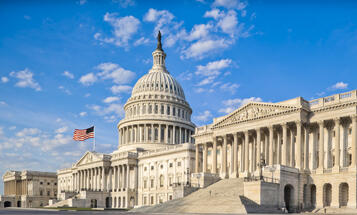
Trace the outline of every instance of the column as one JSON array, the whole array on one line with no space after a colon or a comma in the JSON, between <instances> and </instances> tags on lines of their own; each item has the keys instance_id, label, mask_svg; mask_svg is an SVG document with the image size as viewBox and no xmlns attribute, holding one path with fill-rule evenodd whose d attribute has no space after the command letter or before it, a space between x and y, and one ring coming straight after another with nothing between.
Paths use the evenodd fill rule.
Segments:
<instances>
[{"instance_id":1,"label":"column","mask_svg":"<svg viewBox=\"0 0 357 215\"><path fill-rule=\"evenodd\" d=\"M309 146L310 148L309 143L309 136L310 130L308 125L306 125L305 128L305 136L304 153L304 169L307 170L309 169Z\"/></svg>"},{"instance_id":2,"label":"column","mask_svg":"<svg viewBox=\"0 0 357 215\"><path fill-rule=\"evenodd\" d=\"M225 135L223 135L223 139L222 152L223 157L222 166L222 177L225 178L227 177L227 136Z\"/></svg>"},{"instance_id":3,"label":"column","mask_svg":"<svg viewBox=\"0 0 357 215\"><path fill-rule=\"evenodd\" d=\"M244 133L245 137L244 146L245 153L244 158L244 166L245 176L248 176L249 166L249 132L247 129Z\"/></svg>"},{"instance_id":4,"label":"column","mask_svg":"<svg viewBox=\"0 0 357 215\"><path fill-rule=\"evenodd\" d=\"M155 131L154 126L155 125L151 124L151 142L155 142Z\"/></svg>"},{"instance_id":5,"label":"column","mask_svg":"<svg viewBox=\"0 0 357 215\"><path fill-rule=\"evenodd\" d=\"M137 188L138 188L138 168L135 164L134 169L134 187L133 185L134 189ZM167 177L164 179L167 180ZM168 165L167 163L166 168L167 168L167 164ZM166 170L167 173L167 169Z\"/></svg>"},{"instance_id":6,"label":"column","mask_svg":"<svg viewBox=\"0 0 357 215\"><path fill-rule=\"evenodd\" d=\"M287 147L287 123L283 123L282 126L283 133L283 137L281 138L283 138L282 153L282 165L286 165L285 166L288 164L287 161L288 154Z\"/></svg>"},{"instance_id":7,"label":"column","mask_svg":"<svg viewBox=\"0 0 357 215\"><path fill-rule=\"evenodd\" d=\"M320 121L318 122L319 126L319 166L318 168L319 172L323 173L324 163L324 121Z\"/></svg>"},{"instance_id":8,"label":"column","mask_svg":"<svg viewBox=\"0 0 357 215\"><path fill-rule=\"evenodd\" d=\"M195 159L195 172L198 173L199 173L199 144L197 143L194 145L196 146Z\"/></svg>"},{"instance_id":9,"label":"column","mask_svg":"<svg viewBox=\"0 0 357 215\"><path fill-rule=\"evenodd\" d=\"M268 165L271 165L269 166L273 165L273 144L274 146L273 141L273 127L272 125L268 127L269 129L269 152Z\"/></svg>"},{"instance_id":10,"label":"column","mask_svg":"<svg viewBox=\"0 0 357 215\"><path fill-rule=\"evenodd\" d=\"M97 176L97 189L98 191L101 190L101 186L100 179L101 181L100 176L100 168L98 167L96 168Z\"/></svg>"},{"instance_id":11,"label":"column","mask_svg":"<svg viewBox=\"0 0 357 215\"><path fill-rule=\"evenodd\" d=\"M108 187L108 191L112 191L112 169L109 165L109 178Z\"/></svg>"},{"instance_id":12,"label":"column","mask_svg":"<svg viewBox=\"0 0 357 215\"><path fill-rule=\"evenodd\" d=\"M183 143L182 140L182 128L181 127L177 127L179 128L179 139L178 143L180 144Z\"/></svg>"},{"instance_id":13,"label":"column","mask_svg":"<svg viewBox=\"0 0 357 215\"><path fill-rule=\"evenodd\" d=\"M126 186L128 190L130 187L130 166L128 163L127 168L127 186ZM155 169L157 169L157 166L155 166Z\"/></svg>"},{"instance_id":14,"label":"column","mask_svg":"<svg viewBox=\"0 0 357 215\"><path fill-rule=\"evenodd\" d=\"M172 137L173 141L173 144L176 144L176 128L177 127L173 126L173 133Z\"/></svg>"},{"instance_id":15,"label":"column","mask_svg":"<svg viewBox=\"0 0 357 215\"><path fill-rule=\"evenodd\" d=\"M267 133L265 131L264 138L264 155L265 163L268 164L269 150L269 146L268 148L269 144L269 138Z\"/></svg>"},{"instance_id":16,"label":"column","mask_svg":"<svg viewBox=\"0 0 357 215\"><path fill-rule=\"evenodd\" d=\"M102 171L101 175L102 173L101 186L101 190L105 192L106 192L105 179L105 169L106 168L102 167Z\"/></svg>"},{"instance_id":17,"label":"column","mask_svg":"<svg viewBox=\"0 0 357 215\"><path fill-rule=\"evenodd\" d=\"M117 191L117 183L118 185L117 181L118 177L117 176L117 166L112 167L114 168L114 187L113 191Z\"/></svg>"},{"instance_id":18,"label":"column","mask_svg":"<svg viewBox=\"0 0 357 215\"><path fill-rule=\"evenodd\" d=\"M257 168L258 174L260 174L260 170L261 166L260 167L261 159L261 130L259 127L257 130L256 128L257 142L257 148L256 161L258 165L257 164Z\"/></svg>"},{"instance_id":19,"label":"column","mask_svg":"<svg viewBox=\"0 0 357 215\"><path fill-rule=\"evenodd\" d=\"M213 141L212 156L212 173L216 174L217 172L217 141L216 137L213 137Z\"/></svg>"},{"instance_id":20,"label":"column","mask_svg":"<svg viewBox=\"0 0 357 215\"><path fill-rule=\"evenodd\" d=\"M203 148L203 172L206 173L207 171L207 156L208 152L207 154L208 148L207 143L204 143Z\"/></svg>"},{"instance_id":21,"label":"column","mask_svg":"<svg viewBox=\"0 0 357 215\"><path fill-rule=\"evenodd\" d=\"M125 165L121 165L122 172L121 170L122 173L121 174L122 178L121 187L122 190L125 189ZM150 170L150 165L149 168Z\"/></svg>"},{"instance_id":22,"label":"column","mask_svg":"<svg viewBox=\"0 0 357 215\"><path fill-rule=\"evenodd\" d=\"M234 140L232 149L233 149L233 164L230 165L233 165L233 177L235 178L237 177L238 169L238 133L234 133L233 136Z\"/></svg>"},{"instance_id":23,"label":"column","mask_svg":"<svg viewBox=\"0 0 357 215\"><path fill-rule=\"evenodd\" d=\"M277 131L277 150L276 148L277 154L276 164L281 164L281 135L279 131Z\"/></svg>"},{"instance_id":24,"label":"column","mask_svg":"<svg viewBox=\"0 0 357 215\"><path fill-rule=\"evenodd\" d=\"M296 145L296 168L302 170L302 165L301 161L302 155L302 149L301 144L302 146L301 137L301 131L302 123L301 121L297 121L295 122L297 130Z\"/></svg>"},{"instance_id":25,"label":"column","mask_svg":"<svg viewBox=\"0 0 357 215\"><path fill-rule=\"evenodd\" d=\"M289 155L290 159L290 166L293 167L295 166L294 162L295 158L294 160L295 151L294 136L293 128L291 126L290 128L290 157Z\"/></svg>"},{"instance_id":26,"label":"column","mask_svg":"<svg viewBox=\"0 0 357 215\"><path fill-rule=\"evenodd\" d=\"M357 115L354 115L351 117L352 121L352 135L351 154L351 167L355 169L356 169L356 152L357 142L356 144L357 138Z\"/></svg>"}]
</instances>

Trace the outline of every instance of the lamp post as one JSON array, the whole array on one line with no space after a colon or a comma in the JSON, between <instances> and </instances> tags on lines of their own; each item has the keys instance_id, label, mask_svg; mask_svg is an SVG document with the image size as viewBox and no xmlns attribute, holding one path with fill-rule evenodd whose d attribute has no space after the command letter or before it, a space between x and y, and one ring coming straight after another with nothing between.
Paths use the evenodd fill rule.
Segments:
<instances>
[{"instance_id":1,"label":"lamp post","mask_svg":"<svg viewBox=\"0 0 357 215\"><path fill-rule=\"evenodd\" d=\"M265 159L264 160L263 155L260 156L260 161L259 165L260 169L260 180L262 181L263 180L262 169L262 168L266 166Z\"/></svg>"}]
</instances>

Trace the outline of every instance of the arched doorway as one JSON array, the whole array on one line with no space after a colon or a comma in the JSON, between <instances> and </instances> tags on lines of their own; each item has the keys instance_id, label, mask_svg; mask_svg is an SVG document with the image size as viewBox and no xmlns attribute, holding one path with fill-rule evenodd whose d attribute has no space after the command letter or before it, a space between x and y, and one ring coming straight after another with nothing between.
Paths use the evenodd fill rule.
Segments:
<instances>
[{"instance_id":1,"label":"arched doorway","mask_svg":"<svg viewBox=\"0 0 357 215\"><path fill-rule=\"evenodd\" d=\"M324 184L323 189L323 206L325 207L329 207L331 205L332 195L332 185L328 183L326 184Z\"/></svg>"},{"instance_id":2,"label":"arched doorway","mask_svg":"<svg viewBox=\"0 0 357 215\"><path fill-rule=\"evenodd\" d=\"M132 209L135 205L135 198L134 197L130 197L130 206Z\"/></svg>"},{"instance_id":3,"label":"arched doorway","mask_svg":"<svg viewBox=\"0 0 357 215\"><path fill-rule=\"evenodd\" d=\"M17 207L21 207L21 201L17 201Z\"/></svg>"},{"instance_id":4,"label":"arched doorway","mask_svg":"<svg viewBox=\"0 0 357 215\"><path fill-rule=\"evenodd\" d=\"M311 194L311 207L314 208L316 207L316 186L313 184L312 184L310 189L312 190L310 190Z\"/></svg>"},{"instance_id":5,"label":"arched doorway","mask_svg":"<svg viewBox=\"0 0 357 215\"><path fill-rule=\"evenodd\" d=\"M294 189L292 185L289 184L284 187L284 200L286 209L290 212L292 212L293 207L293 203L294 197L293 199L294 193Z\"/></svg>"},{"instance_id":6,"label":"arched doorway","mask_svg":"<svg viewBox=\"0 0 357 215\"><path fill-rule=\"evenodd\" d=\"M91 199L91 208L97 208L97 200L95 199Z\"/></svg>"},{"instance_id":7,"label":"arched doorway","mask_svg":"<svg viewBox=\"0 0 357 215\"><path fill-rule=\"evenodd\" d=\"M348 184L346 183L341 183L339 187L339 205L340 207L344 207L347 206L348 202L349 188Z\"/></svg>"},{"instance_id":8,"label":"arched doorway","mask_svg":"<svg viewBox=\"0 0 357 215\"><path fill-rule=\"evenodd\" d=\"M122 198L118 197L118 208L121 208L121 199Z\"/></svg>"},{"instance_id":9,"label":"arched doorway","mask_svg":"<svg viewBox=\"0 0 357 215\"><path fill-rule=\"evenodd\" d=\"M5 209L7 207L11 207L11 202L9 201L5 201L4 204Z\"/></svg>"}]
</instances>

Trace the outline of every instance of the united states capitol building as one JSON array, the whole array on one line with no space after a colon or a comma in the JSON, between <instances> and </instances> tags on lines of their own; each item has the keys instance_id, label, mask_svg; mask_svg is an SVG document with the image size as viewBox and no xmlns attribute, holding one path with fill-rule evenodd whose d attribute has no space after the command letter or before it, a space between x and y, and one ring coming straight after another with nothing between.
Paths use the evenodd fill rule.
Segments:
<instances>
[{"instance_id":1,"label":"united states capitol building","mask_svg":"<svg viewBox=\"0 0 357 215\"><path fill-rule=\"evenodd\" d=\"M157 48L153 53L153 65L149 72L137 81L125 106L125 117L118 124L119 139L118 149L110 154L86 152L72 167L58 171L58 200L53 202L52 206L127 208L164 205L176 202L171 208L177 212L249 212L248 207L282 208L291 211L326 207L337 208L341 207L356 208L357 172L356 148L357 138L357 93L353 91L308 101L301 97L275 103L251 102L222 117L212 119L213 123L197 128L191 121L192 110L179 83L171 76L165 66L166 55L162 48L160 37ZM161 212L168 210L162 207ZM221 206L228 205L225 209Z\"/></svg>"}]
</instances>

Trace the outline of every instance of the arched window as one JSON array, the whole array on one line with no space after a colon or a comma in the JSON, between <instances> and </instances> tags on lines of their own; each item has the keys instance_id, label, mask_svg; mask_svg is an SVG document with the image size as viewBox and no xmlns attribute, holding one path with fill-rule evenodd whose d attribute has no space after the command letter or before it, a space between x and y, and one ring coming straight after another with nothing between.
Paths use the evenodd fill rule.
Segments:
<instances>
[{"instance_id":1,"label":"arched window","mask_svg":"<svg viewBox=\"0 0 357 215\"><path fill-rule=\"evenodd\" d=\"M154 110L155 114L158 114L158 106L159 105L155 104L155 109Z\"/></svg>"},{"instance_id":2,"label":"arched window","mask_svg":"<svg viewBox=\"0 0 357 215\"><path fill-rule=\"evenodd\" d=\"M170 106L167 106L167 115L170 115Z\"/></svg>"},{"instance_id":3,"label":"arched window","mask_svg":"<svg viewBox=\"0 0 357 215\"><path fill-rule=\"evenodd\" d=\"M146 114L146 106L147 105L143 104L142 109L142 113L145 114Z\"/></svg>"},{"instance_id":4,"label":"arched window","mask_svg":"<svg viewBox=\"0 0 357 215\"><path fill-rule=\"evenodd\" d=\"M161 114L164 114L164 105L161 105Z\"/></svg>"},{"instance_id":5,"label":"arched window","mask_svg":"<svg viewBox=\"0 0 357 215\"><path fill-rule=\"evenodd\" d=\"M153 130L155 130L154 133L154 140L157 141L158 139L158 128L157 127Z\"/></svg>"},{"instance_id":6,"label":"arched window","mask_svg":"<svg viewBox=\"0 0 357 215\"><path fill-rule=\"evenodd\" d=\"M173 116L176 116L176 111L175 107L173 107L173 111L171 112L173 112Z\"/></svg>"},{"instance_id":7,"label":"arched window","mask_svg":"<svg viewBox=\"0 0 357 215\"><path fill-rule=\"evenodd\" d=\"M152 112L152 105L150 103L149 106L148 114L151 114Z\"/></svg>"},{"instance_id":8,"label":"arched window","mask_svg":"<svg viewBox=\"0 0 357 215\"><path fill-rule=\"evenodd\" d=\"M160 187L163 187L164 185L164 176L162 175L160 175Z\"/></svg>"}]
</instances>

